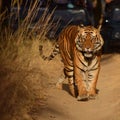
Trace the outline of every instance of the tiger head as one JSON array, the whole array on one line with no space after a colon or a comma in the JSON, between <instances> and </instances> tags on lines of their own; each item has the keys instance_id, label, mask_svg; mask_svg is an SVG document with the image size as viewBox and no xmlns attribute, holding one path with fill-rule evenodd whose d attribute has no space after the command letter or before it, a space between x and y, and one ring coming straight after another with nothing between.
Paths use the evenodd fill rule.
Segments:
<instances>
[{"instance_id":1,"label":"tiger head","mask_svg":"<svg viewBox=\"0 0 120 120\"><path fill-rule=\"evenodd\" d=\"M77 50L81 51L85 57L90 58L98 51L101 49L104 43L104 42L100 34L99 30L91 26L87 26L85 27L78 27L78 33L76 38L75 41L76 46Z\"/></svg>"}]
</instances>

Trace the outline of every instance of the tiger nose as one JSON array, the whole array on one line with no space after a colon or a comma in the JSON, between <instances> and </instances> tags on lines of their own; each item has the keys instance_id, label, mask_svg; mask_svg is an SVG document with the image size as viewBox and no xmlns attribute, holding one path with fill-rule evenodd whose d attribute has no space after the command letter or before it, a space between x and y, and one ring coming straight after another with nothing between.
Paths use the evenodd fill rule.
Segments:
<instances>
[{"instance_id":1,"label":"tiger nose","mask_svg":"<svg viewBox=\"0 0 120 120\"><path fill-rule=\"evenodd\" d=\"M91 48L87 47L89 48L85 48L85 51L91 52L92 51Z\"/></svg>"}]
</instances>

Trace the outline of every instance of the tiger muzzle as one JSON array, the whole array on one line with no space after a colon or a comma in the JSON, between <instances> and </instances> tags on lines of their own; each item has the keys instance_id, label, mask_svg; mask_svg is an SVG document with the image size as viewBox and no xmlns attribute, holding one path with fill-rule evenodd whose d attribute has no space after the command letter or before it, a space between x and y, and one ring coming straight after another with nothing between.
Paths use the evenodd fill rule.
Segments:
<instances>
[{"instance_id":1,"label":"tiger muzzle","mask_svg":"<svg viewBox=\"0 0 120 120\"><path fill-rule=\"evenodd\" d=\"M93 50L92 52L91 48L85 48L84 52L83 53L85 57L90 58L93 56Z\"/></svg>"}]
</instances>

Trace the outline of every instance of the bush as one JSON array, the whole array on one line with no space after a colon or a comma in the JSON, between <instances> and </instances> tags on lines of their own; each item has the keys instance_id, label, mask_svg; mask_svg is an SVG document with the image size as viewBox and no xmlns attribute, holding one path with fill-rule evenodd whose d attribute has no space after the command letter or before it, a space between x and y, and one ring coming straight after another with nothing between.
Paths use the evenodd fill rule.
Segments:
<instances>
[{"instance_id":1,"label":"bush","mask_svg":"<svg viewBox=\"0 0 120 120\"><path fill-rule=\"evenodd\" d=\"M44 99L45 95L44 94L44 84L43 79L47 79L47 75L46 77L43 77L45 73L43 73L40 66L41 66L41 62L39 56L39 44L46 39L45 34L51 29L52 21L50 23L50 21L52 14L48 14L48 10L47 6L45 11L36 23L32 23L35 18L37 13L38 3L37 1L29 7L27 15L21 21L19 13L19 9L17 9L17 13L12 13L12 12L8 15L6 15L6 10L2 13L0 13L0 26L1 24L0 33L0 89L0 100L1 98L0 105L0 116L1 120L4 119L8 120L15 119L19 120L19 119L23 120L24 119L31 119L29 115L27 113L33 104L36 99L40 99L40 100ZM17 22L17 29L13 29L13 26L15 21L13 20L14 16ZM14 4L16 0L14 0L12 4L11 9L15 4L19 8L20 7L20 3ZM32 29L28 29L30 25L32 25ZM40 26L39 28L37 27Z\"/></svg>"}]
</instances>

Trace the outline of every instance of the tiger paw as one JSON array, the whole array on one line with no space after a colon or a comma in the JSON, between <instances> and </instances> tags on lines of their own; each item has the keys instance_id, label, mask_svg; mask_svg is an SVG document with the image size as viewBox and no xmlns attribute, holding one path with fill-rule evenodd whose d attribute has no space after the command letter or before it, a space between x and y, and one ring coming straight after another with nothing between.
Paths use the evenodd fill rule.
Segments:
<instances>
[{"instance_id":1,"label":"tiger paw","mask_svg":"<svg viewBox=\"0 0 120 120\"><path fill-rule=\"evenodd\" d=\"M94 100L95 100L96 96L97 95L89 95L89 99Z\"/></svg>"},{"instance_id":2,"label":"tiger paw","mask_svg":"<svg viewBox=\"0 0 120 120\"><path fill-rule=\"evenodd\" d=\"M96 89L91 89L88 93L89 99L95 99L96 97Z\"/></svg>"},{"instance_id":3,"label":"tiger paw","mask_svg":"<svg viewBox=\"0 0 120 120\"><path fill-rule=\"evenodd\" d=\"M79 85L77 86L78 90L78 96L80 96L84 98L84 96L88 96L88 92L85 86L81 85Z\"/></svg>"},{"instance_id":4,"label":"tiger paw","mask_svg":"<svg viewBox=\"0 0 120 120\"><path fill-rule=\"evenodd\" d=\"M81 95L83 96L78 96L77 99L79 101L88 101L88 99L89 99L87 95Z\"/></svg>"}]
</instances>

